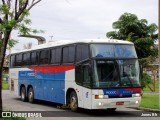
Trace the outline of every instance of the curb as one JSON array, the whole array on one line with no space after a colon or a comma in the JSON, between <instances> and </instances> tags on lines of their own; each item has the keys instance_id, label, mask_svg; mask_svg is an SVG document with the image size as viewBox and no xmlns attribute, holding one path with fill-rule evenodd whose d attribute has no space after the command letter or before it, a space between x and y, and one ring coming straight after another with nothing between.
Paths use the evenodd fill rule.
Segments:
<instances>
[{"instance_id":1,"label":"curb","mask_svg":"<svg viewBox=\"0 0 160 120\"><path fill-rule=\"evenodd\" d=\"M153 112L160 113L160 110L156 109L147 108L139 107L134 108L138 110L143 110L149 112Z\"/></svg>"}]
</instances>

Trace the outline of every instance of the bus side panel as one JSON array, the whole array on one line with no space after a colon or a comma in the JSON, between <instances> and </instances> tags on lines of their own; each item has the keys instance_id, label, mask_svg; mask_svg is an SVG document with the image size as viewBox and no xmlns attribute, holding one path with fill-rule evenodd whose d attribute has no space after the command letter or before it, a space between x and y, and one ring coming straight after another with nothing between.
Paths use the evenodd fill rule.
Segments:
<instances>
[{"instance_id":1,"label":"bus side panel","mask_svg":"<svg viewBox=\"0 0 160 120\"><path fill-rule=\"evenodd\" d=\"M19 70L23 68L11 68L9 71L9 78L10 90L12 93L13 91L15 95L16 94L18 97L20 95L20 91L19 86L20 88L19 83L19 79L18 81L19 77L18 79L19 75Z\"/></svg>"},{"instance_id":2,"label":"bus side panel","mask_svg":"<svg viewBox=\"0 0 160 120\"><path fill-rule=\"evenodd\" d=\"M20 71L19 74L19 85L24 84L26 86L31 85L33 87L34 91L34 95L35 99L37 99L49 101L53 102L60 103L64 104L65 102L64 84L64 80L65 72L53 73L47 73L43 72L33 71L29 70L31 71Z\"/></svg>"},{"instance_id":3,"label":"bus side panel","mask_svg":"<svg viewBox=\"0 0 160 120\"><path fill-rule=\"evenodd\" d=\"M78 107L84 108L88 108L87 109L91 108L91 103L89 99L90 99L90 91L92 91L88 89L83 87L76 84L75 79L75 69L67 71L66 70L65 79L65 92L67 95L67 90L70 88L74 89L75 93L76 92L78 99ZM66 98L66 95L65 96Z\"/></svg>"},{"instance_id":4,"label":"bus side panel","mask_svg":"<svg viewBox=\"0 0 160 120\"><path fill-rule=\"evenodd\" d=\"M66 80L65 85L65 90L67 94L67 90L70 88L73 88L77 95L78 99L78 107L82 108L91 109L92 107L92 101L91 103L92 97L92 90L88 88L83 87L76 84L75 80L75 76L74 73L75 75L75 70L69 70L71 71L67 71L65 75L65 82Z\"/></svg>"}]
</instances>

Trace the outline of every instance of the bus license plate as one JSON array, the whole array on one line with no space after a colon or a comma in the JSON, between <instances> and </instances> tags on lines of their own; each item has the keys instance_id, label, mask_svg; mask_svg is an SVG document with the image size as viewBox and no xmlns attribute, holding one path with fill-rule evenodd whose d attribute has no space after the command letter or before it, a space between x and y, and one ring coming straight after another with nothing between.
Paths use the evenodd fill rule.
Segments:
<instances>
[{"instance_id":1,"label":"bus license plate","mask_svg":"<svg viewBox=\"0 0 160 120\"><path fill-rule=\"evenodd\" d=\"M124 105L124 102L116 102L116 105Z\"/></svg>"}]
</instances>

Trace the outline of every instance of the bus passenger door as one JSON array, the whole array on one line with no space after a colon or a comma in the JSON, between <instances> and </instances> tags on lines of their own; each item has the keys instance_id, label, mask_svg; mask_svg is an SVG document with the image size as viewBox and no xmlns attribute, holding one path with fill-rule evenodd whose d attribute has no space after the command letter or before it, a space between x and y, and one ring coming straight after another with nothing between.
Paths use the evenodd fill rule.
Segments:
<instances>
[{"instance_id":1,"label":"bus passenger door","mask_svg":"<svg viewBox=\"0 0 160 120\"><path fill-rule=\"evenodd\" d=\"M83 107L89 109L91 109L91 95L92 97L91 90L91 68L90 64L86 63L88 64L84 64L82 68L83 74L83 79L82 83L83 89Z\"/></svg>"},{"instance_id":2,"label":"bus passenger door","mask_svg":"<svg viewBox=\"0 0 160 120\"><path fill-rule=\"evenodd\" d=\"M91 88L90 90L91 86L91 79L90 75L91 69L90 65L88 63L86 64L82 63L84 64L80 64L76 66L76 83L78 86L79 92L77 93L78 95L78 101L79 107L85 108L89 108L87 109L91 108Z\"/></svg>"}]
</instances>

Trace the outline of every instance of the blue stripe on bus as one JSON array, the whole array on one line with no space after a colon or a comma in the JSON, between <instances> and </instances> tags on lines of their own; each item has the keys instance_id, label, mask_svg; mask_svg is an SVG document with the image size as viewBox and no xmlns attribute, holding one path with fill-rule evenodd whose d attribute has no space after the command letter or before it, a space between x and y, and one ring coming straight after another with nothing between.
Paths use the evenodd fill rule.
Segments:
<instances>
[{"instance_id":1,"label":"blue stripe on bus","mask_svg":"<svg viewBox=\"0 0 160 120\"><path fill-rule=\"evenodd\" d=\"M104 95L108 95L110 97L115 97L122 96L120 97L125 96L123 97L127 96L130 96L135 93L140 93L141 92L141 88L120 88L118 89L103 89L103 91Z\"/></svg>"},{"instance_id":2,"label":"blue stripe on bus","mask_svg":"<svg viewBox=\"0 0 160 120\"><path fill-rule=\"evenodd\" d=\"M45 100L48 101L64 104L65 102L65 72L53 73L45 73L33 71L19 71L19 81L18 79L19 87L22 83L23 84L27 87L28 85L32 85L34 90L34 95L35 99Z\"/></svg>"}]
</instances>

